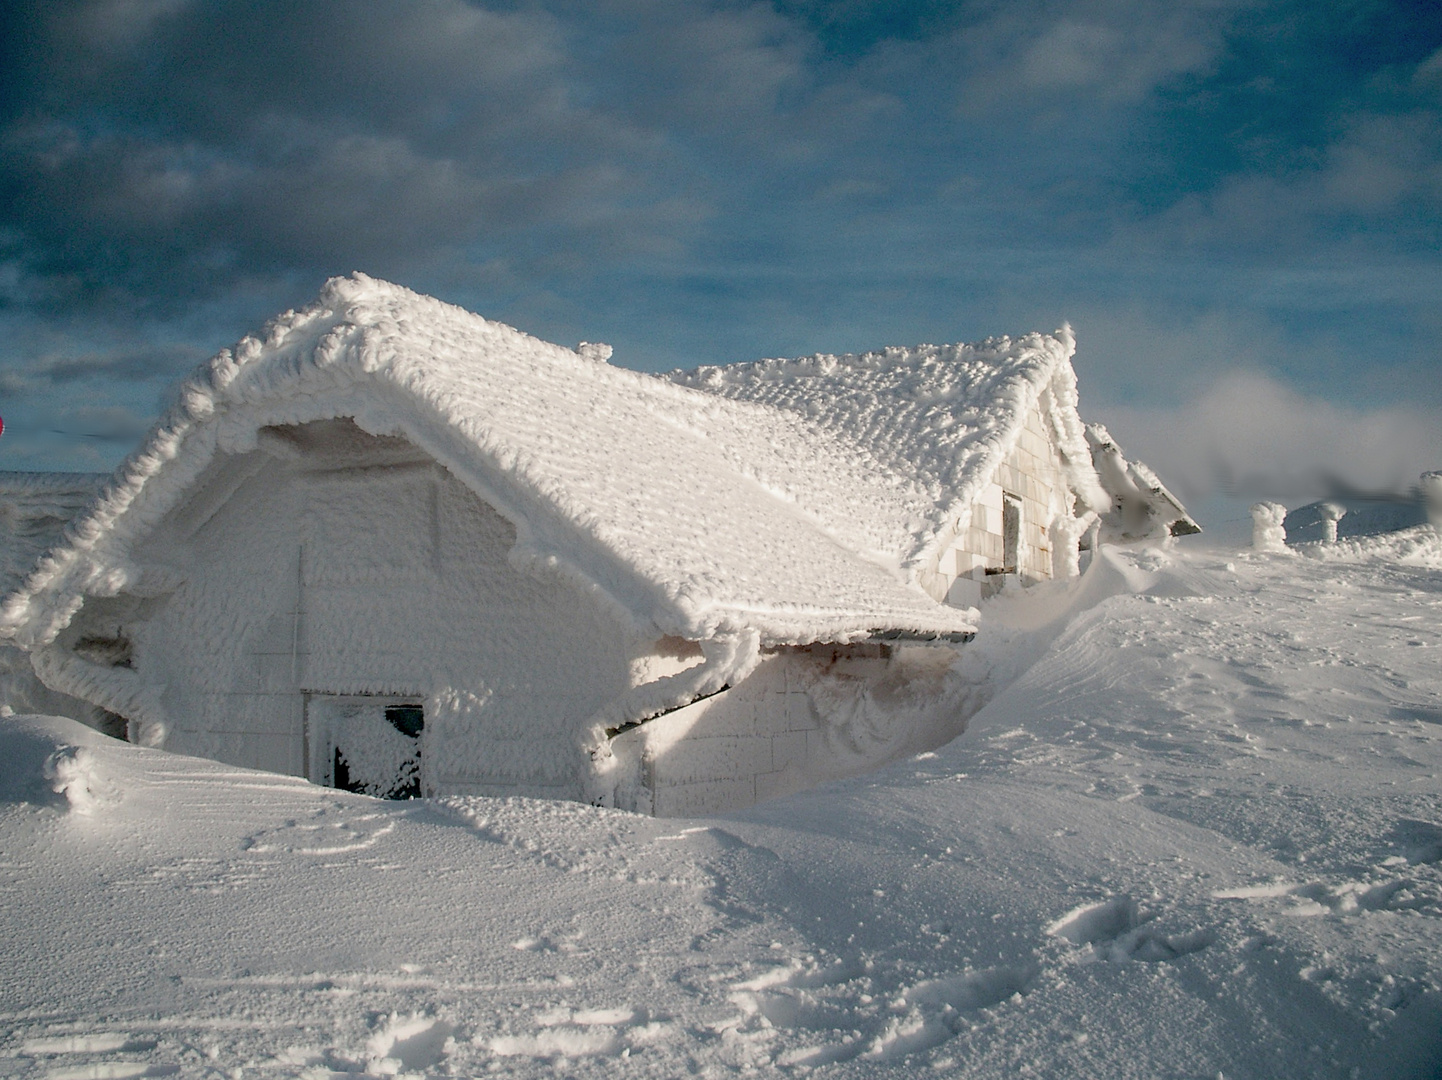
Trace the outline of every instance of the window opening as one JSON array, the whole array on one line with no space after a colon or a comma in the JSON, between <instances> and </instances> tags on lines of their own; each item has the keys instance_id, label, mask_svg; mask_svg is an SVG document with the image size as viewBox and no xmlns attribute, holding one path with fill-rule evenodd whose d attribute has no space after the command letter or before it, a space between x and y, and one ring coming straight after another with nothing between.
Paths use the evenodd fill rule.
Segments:
<instances>
[{"instance_id":1,"label":"window opening","mask_svg":"<svg viewBox=\"0 0 1442 1080\"><path fill-rule=\"evenodd\" d=\"M418 738L424 727L423 707L420 705L404 704L387 706L385 710L385 719L400 733L411 738Z\"/></svg>"}]
</instances>

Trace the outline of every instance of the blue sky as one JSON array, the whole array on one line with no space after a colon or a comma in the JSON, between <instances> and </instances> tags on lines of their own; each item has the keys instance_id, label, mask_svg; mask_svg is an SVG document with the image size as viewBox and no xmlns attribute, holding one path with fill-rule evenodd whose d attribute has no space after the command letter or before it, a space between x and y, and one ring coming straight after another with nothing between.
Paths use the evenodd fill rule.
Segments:
<instances>
[{"instance_id":1,"label":"blue sky","mask_svg":"<svg viewBox=\"0 0 1442 1080\"><path fill-rule=\"evenodd\" d=\"M1075 326L1083 408L1189 498L1274 496L1295 503L1331 490L1403 488L1442 457L1442 4L1270 0L706 3L677 0L199 3L182 0L6 4L0 49L0 468L109 469L133 446L183 372L281 310L310 301L327 276L356 270L397 281L557 342L612 342L615 362L647 370Z\"/></svg>"}]
</instances>

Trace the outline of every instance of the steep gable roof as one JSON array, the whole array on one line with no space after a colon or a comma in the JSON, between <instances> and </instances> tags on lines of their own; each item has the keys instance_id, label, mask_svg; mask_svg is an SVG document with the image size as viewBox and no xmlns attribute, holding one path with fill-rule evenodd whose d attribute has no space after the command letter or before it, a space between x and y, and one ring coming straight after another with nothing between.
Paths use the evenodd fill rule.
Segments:
<instances>
[{"instance_id":1,"label":"steep gable roof","mask_svg":"<svg viewBox=\"0 0 1442 1080\"><path fill-rule=\"evenodd\" d=\"M879 629L937 634L969 631L969 615L935 603L897 573L907 548L896 537L925 530L928 492L874 471L856 444L792 411L700 393L665 379L613 367L400 287L356 275L329 282L313 306L286 314L204 365L181 388L177 403L113 476L90 511L81 516L0 611L0 632L29 645L52 639L88 595L110 595L136 586L144 574L136 547L187 494L216 454L254 450L264 427L348 416L371 434L401 435L428 453L514 523L518 534L516 558L542 562L609 596L642 625L695 640L753 631L772 643L857 639Z\"/></svg>"}]
</instances>

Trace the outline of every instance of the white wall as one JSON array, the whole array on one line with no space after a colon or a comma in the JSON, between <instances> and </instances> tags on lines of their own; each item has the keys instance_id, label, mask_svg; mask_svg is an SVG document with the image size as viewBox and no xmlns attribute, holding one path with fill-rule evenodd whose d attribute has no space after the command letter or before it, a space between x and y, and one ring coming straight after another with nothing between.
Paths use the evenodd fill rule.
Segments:
<instances>
[{"instance_id":1,"label":"white wall","mask_svg":"<svg viewBox=\"0 0 1442 1080\"><path fill-rule=\"evenodd\" d=\"M371 440L355 431L337 444L284 461L259 451L215 464L188 505L173 513L139 555L181 568L186 583L124 629L134 642L133 668L148 682L163 684L162 703L170 721L166 747L242 765L304 775L302 693L407 695L427 699L422 759L427 790L456 793L580 795L580 723L626 688L633 644L627 630L602 612L596 602L562 579L540 580L512 569L506 558L516 536L511 525L441 468L395 440Z\"/></svg>"},{"instance_id":2,"label":"white wall","mask_svg":"<svg viewBox=\"0 0 1442 1080\"><path fill-rule=\"evenodd\" d=\"M136 555L182 583L166 596L89 599L65 637L124 637L135 676L157 691L168 726L166 747L244 766L307 775L303 696L369 694L426 701L421 763L424 792L585 798L588 760L582 741L588 719L631 687L700 661L690 642L643 642L569 581L520 573L507 562L516 532L498 513L408 443L366 436L347 422L329 422L261 442L270 449L217 460ZM957 735L964 717L951 708L950 649L902 649L887 659L879 647L815 647L774 651L737 687L616 737L612 750L635 766L618 805L666 816L732 810L938 745ZM295 453L275 455L288 438Z\"/></svg>"}]
</instances>

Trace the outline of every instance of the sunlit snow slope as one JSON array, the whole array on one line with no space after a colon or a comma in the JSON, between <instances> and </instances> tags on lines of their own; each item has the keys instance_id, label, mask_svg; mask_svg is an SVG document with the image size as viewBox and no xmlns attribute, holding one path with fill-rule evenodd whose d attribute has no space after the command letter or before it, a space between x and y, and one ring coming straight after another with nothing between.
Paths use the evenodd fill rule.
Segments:
<instances>
[{"instance_id":1,"label":"sunlit snow slope","mask_svg":"<svg viewBox=\"0 0 1442 1080\"><path fill-rule=\"evenodd\" d=\"M335 1074L725 1076L745 1069L833 1076L1436 1077L1442 1057L1442 542L1426 529L1383 544L1342 546L1322 557L1108 551L1079 583L994 602L966 663L1008 685L944 751L722 820L662 822L573 804L519 800L386 803L107 741L63 720L2 720L0 1075L68 1080L149 1075L319 1077Z\"/></svg>"}]
</instances>

